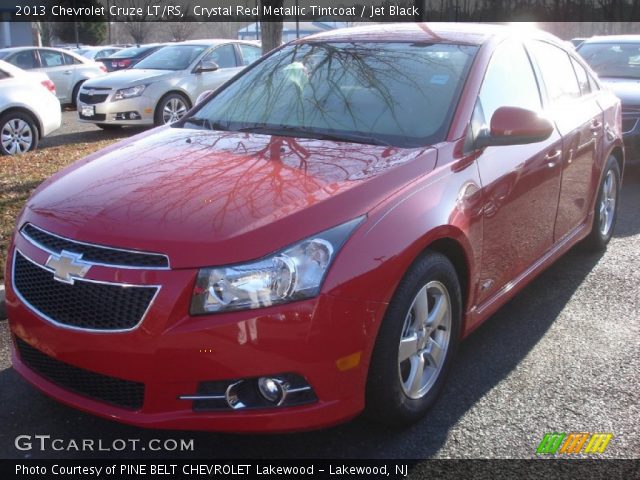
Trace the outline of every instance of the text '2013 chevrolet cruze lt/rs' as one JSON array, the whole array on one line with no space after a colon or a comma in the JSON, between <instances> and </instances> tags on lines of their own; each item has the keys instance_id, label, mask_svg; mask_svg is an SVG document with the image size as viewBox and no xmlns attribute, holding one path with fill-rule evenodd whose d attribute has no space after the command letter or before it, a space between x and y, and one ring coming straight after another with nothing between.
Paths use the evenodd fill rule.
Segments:
<instances>
[{"instance_id":1,"label":"text '2013 chevrolet cruze lt/rs'","mask_svg":"<svg viewBox=\"0 0 640 480\"><path fill-rule=\"evenodd\" d=\"M24 378L55 399L90 413L141 426L245 432L302 430L337 424L364 412L377 420L397 425L417 421L432 405L443 385L459 342L579 240L604 249L614 230L623 166L620 104L582 60L554 37L537 31L524 36L500 26L406 24L338 30L295 41L259 60L204 100L179 121L123 140L76 163L44 182L31 197L19 219L8 254L6 301L14 347L13 366Z\"/></svg>"}]
</instances>

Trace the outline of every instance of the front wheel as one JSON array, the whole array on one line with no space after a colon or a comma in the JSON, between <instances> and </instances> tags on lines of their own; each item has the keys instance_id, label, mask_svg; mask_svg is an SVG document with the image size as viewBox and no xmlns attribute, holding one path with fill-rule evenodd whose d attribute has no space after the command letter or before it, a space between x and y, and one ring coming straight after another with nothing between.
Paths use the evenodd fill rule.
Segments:
<instances>
[{"instance_id":1,"label":"front wheel","mask_svg":"<svg viewBox=\"0 0 640 480\"><path fill-rule=\"evenodd\" d=\"M187 98L180 94L176 93L172 93L162 98L157 105L154 117L154 122L156 126L164 125L172 123L182 118L186 114L190 107Z\"/></svg>"},{"instance_id":2,"label":"front wheel","mask_svg":"<svg viewBox=\"0 0 640 480\"><path fill-rule=\"evenodd\" d=\"M402 280L389 306L378 335L371 362L367 383L365 413L376 421L395 426L409 424L423 416L434 402L443 385L459 342L462 304L460 287L455 268L444 255L430 251L416 261Z\"/></svg>"},{"instance_id":3,"label":"front wheel","mask_svg":"<svg viewBox=\"0 0 640 480\"><path fill-rule=\"evenodd\" d=\"M610 156L606 163L595 206L593 227L589 235L585 240L585 245L592 250L604 250L612 237L617 217L620 186L620 171L618 163L614 156Z\"/></svg>"},{"instance_id":4,"label":"front wheel","mask_svg":"<svg viewBox=\"0 0 640 480\"><path fill-rule=\"evenodd\" d=\"M38 131L32 118L27 114L20 112L10 112L0 117L0 151L6 155L13 155L25 153L36 148L38 143Z\"/></svg>"}]
</instances>

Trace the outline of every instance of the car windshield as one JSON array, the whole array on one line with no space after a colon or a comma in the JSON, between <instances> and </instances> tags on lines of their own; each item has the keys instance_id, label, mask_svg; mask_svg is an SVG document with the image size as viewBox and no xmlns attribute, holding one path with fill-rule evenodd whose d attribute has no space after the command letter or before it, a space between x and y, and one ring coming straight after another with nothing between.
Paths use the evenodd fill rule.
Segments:
<instances>
[{"instance_id":1,"label":"car windshield","mask_svg":"<svg viewBox=\"0 0 640 480\"><path fill-rule=\"evenodd\" d=\"M588 43L582 44L578 50L580 54L589 64L593 70L597 72L600 77L614 77L623 78L640 79L640 42L636 43Z\"/></svg>"},{"instance_id":2,"label":"car windshield","mask_svg":"<svg viewBox=\"0 0 640 480\"><path fill-rule=\"evenodd\" d=\"M188 128L204 128L334 140L411 147L427 145L443 140L474 54L477 47L450 44L357 42L353 43L313 43L285 47L257 65L214 97L182 125Z\"/></svg>"},{"instance_id":3,"label":"car windshield","mask_svg":"<svg viewBox=\"0 0 640 480\"><path fill-rule=\"evenodd\" d=\"M189 67L194 60L208 47L205 45L173 45L164 47L148 56L132 68L137 69L149 69L172 70L183 70Z\"/></svg>"}]
</instances>

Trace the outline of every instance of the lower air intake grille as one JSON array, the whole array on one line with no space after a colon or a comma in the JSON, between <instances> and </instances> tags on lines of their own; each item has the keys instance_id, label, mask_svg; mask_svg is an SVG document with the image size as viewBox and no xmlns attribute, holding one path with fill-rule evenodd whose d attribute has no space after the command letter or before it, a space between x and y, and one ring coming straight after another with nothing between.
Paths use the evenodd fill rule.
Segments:
<instances>
[{"instance_id":1,"label":"lower air intake grille","mask_svg":"<svg viewBox=\"0 0 640 480\"><path fill-rule=\"evenodd\" d=\"M144 384L99 374L66 364L51 357L34 348L19 338L15 336L17 349L22 362L33 371L52 383L81 395L126 409L137 410L142 407L144 399Z\"/></svg>"}]
</instances>

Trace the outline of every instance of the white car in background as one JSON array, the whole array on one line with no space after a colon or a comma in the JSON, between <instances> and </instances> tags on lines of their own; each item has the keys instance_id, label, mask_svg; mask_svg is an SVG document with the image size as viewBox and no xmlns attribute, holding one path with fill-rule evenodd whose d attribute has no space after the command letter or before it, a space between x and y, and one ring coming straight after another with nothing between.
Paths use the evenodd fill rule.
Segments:
<instances>
[{"instance_id":1,"label":"white car in background","mask_svg":"<svg viewBox=\"0 0 640 480\"><path fill-rule=\"evenodd\" d=\"M102 64L86 58L71 51L45 47L14 47L0 50L0 59L12 64L24 70L34 70L46 73L56 86L57 95L61 104L75 104L79 89L84 81L103 75L107 72L106 67Z\"/></svg>"},{"instance_id":2,"label":"white car in background","mask_svg":"<svg viewBox=\"0 0 640 480\"><path fill-rule=\"evenodd\" d=\"M109 57L119 51L123 49L122 47L110 46L86 46L73 51L73 52L91 60L95 60L96 61L100 59Z\"/></svg>"},{"instance_id":3,"label":"white car in background","mask_svg":"<svg viewBox=\"0 0 640 480\"><path fill-rule=\"evenodd\" d=\"M104 129L114 129L125 125L134 126L145 126L169 124L181 118L193 105L203 91L216 89L261 56L261 48L253 42L223 39L195 40L170 44L162 47L130 68L110 73L106 76L86 81L79 93L77 107L80 120L93 123Z\"/></svg>"},{"instance_id":4,"label":"white car in background","mask_svg":"<svg viewBox=\"0 0 640 480\"><path fill-rule=\"evenodd\" d=\"M9 155L20 154L36 148L40 139L60 127L61 123L61 107L55 93L55 87L46 74L41 72L27 72L0 60L0 153Z\"/></svg>"}]
</instances>

